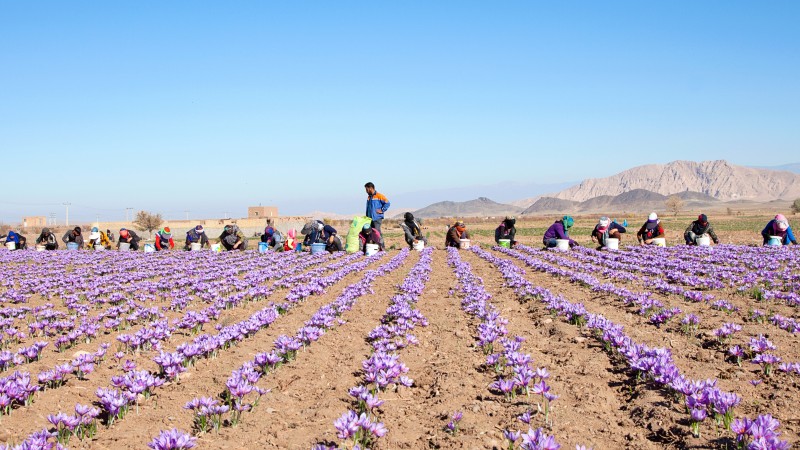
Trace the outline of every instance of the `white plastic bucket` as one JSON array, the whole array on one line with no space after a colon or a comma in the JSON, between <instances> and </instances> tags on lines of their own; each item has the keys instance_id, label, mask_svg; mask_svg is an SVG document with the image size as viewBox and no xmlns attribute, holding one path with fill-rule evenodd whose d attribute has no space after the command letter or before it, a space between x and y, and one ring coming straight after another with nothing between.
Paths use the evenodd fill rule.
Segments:
<instances>
[{"instance_id":1,"label":"white plastic bucket","mask_svg":"<svg viewBox=\"0 0 800 450\"><path fill-rule=\"evenodd\" d=\"M325 251L326 244L322 243L313 243L311 246L311 254L315 254L320 253Z\"/></svg>"},{"instance_id":2,"label":"white plastic bucket","mask_svg":"<svg viewBox=\"0 0 800 450\"><path fill-rule=\"evenodd\" d=\"M509 239L499 239L498 241L498 245L501 247L510 249L511 247L511 240Z\"/></svg>"},{"instance_id":3,"label":"white plastic bucket","mask_svg":"<svg viewBox=\"0 0 800 450\"><path fill-rule=\"evenodd\" d=\"M101 244L95 244L94 249L96 251L104 251L105 249L105 247Z\"/></svg>"},{"instance_id":4,"label":"white plastic bucket","mask_svg":"<svg viewBox=\"0 0 800 450\"><path fill-rule=\"evenodd\" d=\"M557 243L556 247L560 250L568 250L570 249L569 244L570 241L567 239L557 239L556 241Z\"/></svg>"},{"instance_id":5,"label":"white plastic bucket","mask_svg":"<svg viewBox=\"0 0 800 450\"><path fill-rule=\"evenodd\" d=\"M16 244L13 242L7 242L5 245L5 247L9 250L15 250L16 248Z\"/></svg>"},{"instance_id":6,"label":"white plastic bucket","mask_svg":"<svg viewBox=\"0 0 800 450\"><path fill-rule=\"evenodd\" d=\"M211 250L214 252L221 252L221 244L212 244L211 246Z\"/></svg>"},{"instance_id":7,"label":"white plastic bucket","mask_svg":"<svg viewBox=\"0 0 800 450\"><path fill-rule=\"evenodd\" d=\"M619 239L617 238L608 238L607 241L606 249L613 250L618 250L619 248Z\"/></svg>"},{"instance_id":8,"label":"white plastic bucket","mask_svg":"<svg viewBox=\"0 0 800 450\"><path fill-rule=\"evenodd\" d=\"M193 251L200 251L202 247L202 245L201 243L197 243L193 242L191 243L190 244L190 250Z\"/></svg>"},{"instance_id":9,"label":"white plastic bucket","mask_svg":"<svg viewBox=\"0 0 800 450\"><path fill-rule=\"evenodd\" d=\"M119 251L130 251L130 243L125 242L121 242L119 245Z\"/></svg>"},{"instance_id":10,"label":"white plastic bucket","mask_svg":"<svg viewBox=\"0 0 800 450\"><path fill-rule=\"evenodd\" d=\"M460 239L460 248L463 249L469 249L470 245L470 240L468 239Z\"/></svg>"},{"instance_id":11,"label":"white plastic bucket","mask_svg":"<svg viewBox=\"0 0 800 450\"><path fill-rule=\"evenodd\" d=\"M772 246L781 246L784 244L782 243L783 239L779 236L769 236L768 240L767 245Z\"/></svg>"},{"instance_id":12,"label":"white plastic bucket","mask_svg":"<svg viewBox=\"0 0 800 450\"><path fill-rule=\"evenodd\" d=\"M379 252L379 245L377 244L366 244L365 248L365 252L367 256L371 256Z\"/></svg>"},{"instance_id":13,"label":"white plastic bucket","mask_svg":"<svg viewBox=\"0 0 800 450\"><path fill-rule=\"evenodd\" d=\"M413 243L413 249L419 251L423 250L425 246L424 241L420 240L417 240L416 243Z\"/></svg>"},{"instance_id":14,"label":"white plastic bucket","mask_svg":"<svg viewBox=\"0 0 800 450\"><path fill-rule=\"evenodd\" d=\"M146 253L155 252L155 246L152 244L145 244L144 247L144 252Z\"/></svg>"},{"instance_id":15,"label":"white plastic bucket","mask_svg":"<svg viewBox=\"0 0 800 450\"><path fill-rule=\"evenodd\" d=\"M35 245L37 246L35 248L37 252L42 252L46 250L46 246L44 245Z\"/></svg>"},{"instance_id":16,"label":"white plastic bucket","mask_svg":"<svg viewBox=\"0 0 800 450\"><path fill-rule=\"evenodd\" d=\"M652 241L652 245L654 245L660 247L666 247L666 239L664 238L653 238Z\"/></svg>"},{"instance_id":17,"label":"white plastic bucket","mask_svg":"<svg viewBox=\"0 0 800 450\"><path fill-rule=\"evenodd\" d=\"M696 238L696 244L699 246L710 246L711 244L711 240L710 236L702 235Z\"/></svg>"}]
</instances>

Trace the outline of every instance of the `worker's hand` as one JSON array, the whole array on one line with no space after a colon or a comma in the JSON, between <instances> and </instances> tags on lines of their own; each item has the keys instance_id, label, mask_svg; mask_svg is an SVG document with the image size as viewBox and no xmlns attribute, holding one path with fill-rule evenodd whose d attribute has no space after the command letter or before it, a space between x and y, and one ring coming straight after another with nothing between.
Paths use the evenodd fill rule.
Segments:
<instances>
[{"instance_id":1,"label":"worker's hand","mask_svg":"<svg viewBox=\"0 0 800 450\"><path fill-rule=\"evenodd\" d=\"M383 214L383 210L382 209L378 209L375 211L379 214Z\"/></svg>"},{"instance_id":2,"label":"worker's hand","mask_svg":"<svg viewBox=\"0 0 800 450\"><path fill-rule=\"evenodd\" d=\"M241 245L241 241L237 242L236 244L234 244L233 248L237 248Z\"/></svg>"}]
</instances>

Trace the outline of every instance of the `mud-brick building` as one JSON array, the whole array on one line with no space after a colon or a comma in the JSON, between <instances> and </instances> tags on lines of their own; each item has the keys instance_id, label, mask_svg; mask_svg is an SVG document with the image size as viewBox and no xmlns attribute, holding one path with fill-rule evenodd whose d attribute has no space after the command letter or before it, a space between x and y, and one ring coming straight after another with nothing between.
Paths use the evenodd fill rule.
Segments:
<instances>
[{"instance_id":1,"label":"mud-brick building","mask_svg":"<svg viewBox=\"0 0 800 450\"><path fill-rule=\"evenodd\" d=\"M248 208L248 214L247 218L250 219L277 218L279 216L278 212L278 208L274 206L252 206Z\"/></svg>"},{"instance_id":2,"label":"mud-brick building","mask_svg":"<svg viewBox=\"0 0 800 450\"><path fill-rule=\"evenodd\" d=\"M25 228L33 227L34 228L41 227L45 227L47 224L47 220L46 216L32 216L28 217L22 217L22 227Z\"/></svg>"}]
</instances>

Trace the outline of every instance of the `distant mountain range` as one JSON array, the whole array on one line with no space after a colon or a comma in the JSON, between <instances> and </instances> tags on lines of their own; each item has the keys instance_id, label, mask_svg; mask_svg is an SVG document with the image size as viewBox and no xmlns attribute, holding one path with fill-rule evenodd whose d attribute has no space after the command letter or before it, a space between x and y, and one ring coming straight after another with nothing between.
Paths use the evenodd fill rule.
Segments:
<instances>
[{"instance_id":1,"label":"distant mountain range","mask_svg":"<svg viewBox=\"0 0 800 450\"><path fill-rule=\"evenodd\" d=\"M424 208L414 211L414 216L424 218L451 217L474 217L515 215L521 213L523 208L511 205L498 203L484 197L476 198L478 199L462 202L458 202L446 201L435 203Z\"/></svg>"},{"instance_id":2,"label":"distant mountain range","mask_svg":"<svg viewBox=\"0 0 800 450\"><path fill-rule=\"evenodd\" d=\"M696 209L724 205L729 202L738 205L800 198L800 164L791 164L769 168L753 168L735 165L723 160L702 162L680 161L636 167L609 177L585 180L576 185L552 194L513 201L509 204L499 203L485 197L463 202L444 201L432 204L414 212L417 217L480 217L510 215L615 212L640 212L654 210L664 210L664 202L670 195L678 195L684 202L684 209Z\"/></svg>"}]
</instances>

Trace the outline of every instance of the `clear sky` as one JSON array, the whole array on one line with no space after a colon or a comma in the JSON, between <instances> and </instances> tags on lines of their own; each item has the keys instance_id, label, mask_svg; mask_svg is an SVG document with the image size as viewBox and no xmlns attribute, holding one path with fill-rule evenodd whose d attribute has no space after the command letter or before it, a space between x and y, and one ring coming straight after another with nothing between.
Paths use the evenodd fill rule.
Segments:
<instances>
[{"instance_id":1,"label":"clear sky","mask_svg":"<svg viewBox=\"0 0 800 450\"><path fill-rule=\"evenodd\" d=\"M248 204L276 205L286 214L326 211L351 213L363 211L365 181L372 181L389 197L471 186L516 183L504 200L539 195L534 186L610 175L636 165L681 160L727 159L737 164L767 166L800 161L800 1L701 1L598 1L210 2L198 1L76 2L0 1L0 152L3 156L1 221L16 223L22 215L64 214L63 202L73 203L70 213L76 220L122 220L126 207L161 212L168 218L198 217L244 216ZM404 206L423 207L411 198Z\"/></svg>"}]
</instances>

